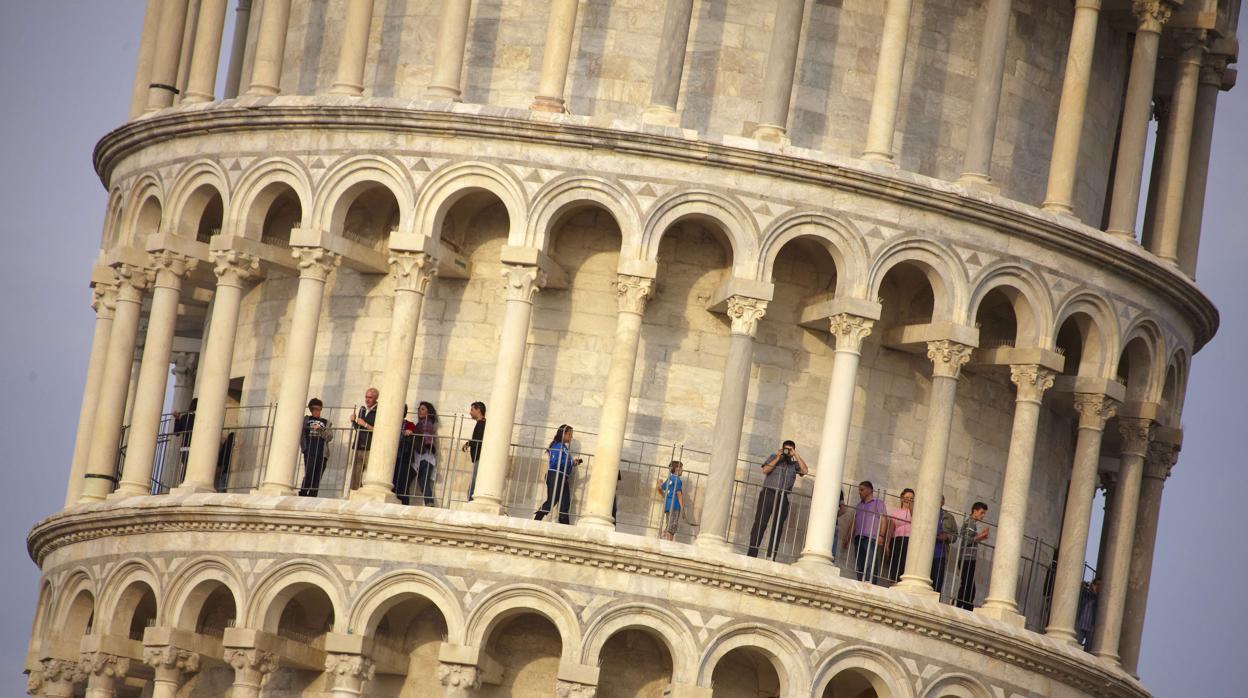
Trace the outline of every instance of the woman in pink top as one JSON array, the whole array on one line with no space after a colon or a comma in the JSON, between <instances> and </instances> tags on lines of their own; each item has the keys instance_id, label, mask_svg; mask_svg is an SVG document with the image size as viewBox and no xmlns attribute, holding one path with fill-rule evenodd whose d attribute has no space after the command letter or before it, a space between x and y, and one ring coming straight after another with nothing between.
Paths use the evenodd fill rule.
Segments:
<instances>
[{"instance_id":1,"label":"woman in pink top","mask_svg":"<svg viewBox=\"0 0 1248 698\"><path fill-rule=\"evenodd\" d=\"M902 491L900 498L900 507L888 510L888 529L884 543L885 558L887 565L886 578L894 582L899 580L905 569L911 527L912 511L915 494L912 489L907 488Z\"/></svg>"}]
</instances>

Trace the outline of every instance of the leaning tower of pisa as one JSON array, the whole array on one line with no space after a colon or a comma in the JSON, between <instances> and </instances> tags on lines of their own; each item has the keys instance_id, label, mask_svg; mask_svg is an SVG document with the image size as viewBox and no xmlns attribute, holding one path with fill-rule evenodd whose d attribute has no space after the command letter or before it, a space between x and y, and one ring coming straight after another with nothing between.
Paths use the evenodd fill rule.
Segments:
<instances>
[{"instance_id":1,"label":"leaning tower of pisa","mask_svg":"<svg viewBox=\"0 0 1248 698\"><path fill-rule=\"evenodd\" d=\"M96 321L64 508L35 525L27 541L42 584L25 667L36 696L568 696L985 698L1149 695L1136 675L1162 490L1180 451L1182 406L1192 356L1215 334L1219 314L1194 282L1216 101L1235 81L1237 0L147 0L129 119L99 141L93 161L109 197L91 284ZM1106 492L1102 540L1087 540L1098 488ZM682 463L679 516L672 497L671 462ZM1095 607L1083 590L1100 577Z\"/></svg>"}]
</instances>

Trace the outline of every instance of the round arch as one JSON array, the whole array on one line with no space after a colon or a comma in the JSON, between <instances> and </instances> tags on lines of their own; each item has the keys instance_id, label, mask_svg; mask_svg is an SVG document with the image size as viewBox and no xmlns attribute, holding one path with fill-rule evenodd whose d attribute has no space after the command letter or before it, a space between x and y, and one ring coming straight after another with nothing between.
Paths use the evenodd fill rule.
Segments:
<instances>
[{"instance_id":1,"label":"round arch","mask_svg":"<svg viewBox=\"0 0 1248 698\"><path fill-rule=\"evenodd\" d=\"M564 213L581 205L597 206L608 212L616 222L621 234L621 258L635 258L640 250L641 238L641 222L639 209L635 197L624 188L616 183L603 178L577 175L571 175L555 179L543 186L534 197L530 207L529 223L525 236L526 245L548 252L553 227Z\"/></svg>"},{"instance_id":2,"label":"round arch","mask_svg":"<svg viewBox=\"0 0 1248 698\"><path fill-rule=\"evenodd\" d=\"M801 695L810 683L808 667L800 659L803 653L798 644L775 629L754 623L744 623L728 627L707 645L698 664L696 685L710 687L713 673L720 660L732 650L740 648L750 648L761 651L769 660L775 670L780 683L780 695L786 697Z\"/></svg>"},{"instance_id":3,"label":"round arch","mask_svg":"<svg viewBox=\"0 0 1248 698\"><path fill-rule=\"evenodd\" d=\"M804 237L812 238L823 244L832 258L837 272L836 296L867 299L867 265L870 255L863 237L852 224L829 215L817 212L800 212L787 215L774 221L763 234L760 255L760 266L757 277L760 281L771 282L776 259L785 245L796 239Z\"/></svg>"},{"instance_id":4,"label":"round arch","mask_svg":"<svg viewBox=\"0 0 1248 698\"><path fill-rule=\"evenodd\" d=\"M942 675L931 683L922 693L923 698L992 698L992 693L980 681L969 675L960 673Z\"/></svg>"},{"instance_id":5,"label":"round arch","mask_svg":"<svg viewBox=\"0 0 1248 698\"><path fill-rule=\"evenodd\" d=\"M828 686L842 672L855 671L870 684L880 698L912 698L914 693L903 667L894 659L885 653L871 647L855 646L837 650L820 662L812 692L813 698L821 698Z\"/></svg>"},{"instance_id":6,"label":"round arch","mask_svg":"<svg viewBox=\"0 0 1248 698\"><path fill-rule=\"evenodd\" d=\"M934 302L932 321L949 321L961 324L968 324L968 283L964 266L952 251L931 240L910 237L897 240L880 250L872 264L868 276L869 298L878 298L883 282L889 271L903 263L909 263L917 267L925 276L932 289Z\"/></svg>"},{"instance_id":7,"label":"round arch","mask_svg":"<svg viewBox=\"0 0 1248 698\"><path fill-rule=\"evenodd\" d=\"M1015 341L1017 347L1049 349L1053 347L1055 336L1053 330L1053 301L1042 279L1033 271L1017 264L1004 263L983 270L973 285L967 315L970 320L975 318L985 297L995 290L1003 292L1013 308L1017 326Z\"/></svg>"},{"instance_id":8,"label":"round arch","mask_svg":"<svg viewBox=\"0 0 1248 698\"><path fill-rule=\"evenodd\" d=\"M412 226L413 192L414 187L407 172L398 162L386 157L371 155L347 156L332 166L318 184L312 205L311 216L304 215L318 229L334 235L340 234L349 209L357 194L372 186L383 186L393 195L397 204L399 217L397 228L399 232L409 232Z\"/></svg>"},{"instance_id":9,"label":"round arch","mask_svg":"<svg viewBox=\"0 0 1248 698\"><path fill-rule=\"evenodd\" d=\"M733 275L752 279L757 273L759 233L756 221L745 207L735 199L704 190L677 192L656 203L646 217L641 238L641 252L643 261L656 261L661 240L672 225L686 218L696 217L712 220L728 240L731 248Z\"/></svg>"},{"instance_id":10,"label":"round arch","mask_svg":"<svg viewBox=\"0 0 1248 698\"><path fill-rule=\"evenodd\" d=\"M582 647L582 634L576 614L564 599L548 589L533 584L514 584L486 591L468 618L465 633L465 641L468 646L485 648L494 630L504 621L520 613L531 612L543 616L555 626L561 637L561 657L572 662Z\"/></svg>"},{"instance_id":11,"label":"round arch","mask_svg":"<svg viewBox=\"0 0 1248 698\"><path fill-rule=\"evenodd\" d=\"M345 616L343 612L343 587L337 575L318 562L304 559L292 561L281 565L270 571L260 583L256 585L243 617L247 619L247 626L270 632L276 632L283 611L288 600L300 591L309 586L315 587L324 592L330 603L334 614L334 628L336 632L343 625Z\"/></svg>"},{"instance_id":12,"label":"round arch","mask_svg":"<svg viewBox=\"0 0 1248 698\"><path fill-rule=\"evenodd\" d=\"M1186 350L1180 347L1174 350L1167 362L1167 367L1165 373L1165 381L1162 387L1162 401L1165 411L1162 416L1163 424L1173 427L1180 427L1182 411L1190 367Z\"/></svg>"},{"instance_id":13,"label":"round arch","mask_svg":"<svg viewBox=\"0 0 1248 698\"><path fill-rule=\"evenodd\" d=\"M88 628L93 625L97 603L97 587L85 569L77 569L70 573L63 587L53 615L54 622L52 626L62 634L67 633L71 636L86 634Z\"/></svg>"},{"instance_id":14,"label":"round arch","mask_svg":"<svg viewBox=\"0 0 1248 698\"><path fill-rule=\"evenodd\" d=\"M244 608L245 599L238 569L226 558L206 558L200 559L183 566L170 581L165 594L166 602L164 618L166 623L181 629L193 630L214 583L218 584L228 590L234 601L236 614Z\"/></svg>"},{"instance_id":15,"label":"round arch","mask_svg":"<svg viewBox=\"0 0 1248 698\"><path fill-rule=\"evenodd\" d=\"M117 186L110 191L106 210L106 214L102 231L100 248L104 250L110 249L119 242L121 219L124 208L123 204L124 196L121 187Z\"/></svg>"},{"instance_id":16,"label":"round arch","mask_svg":"<svg viewBox=\"0 0 1248 698\"><path fill-rule=\"evenodd\" d=\"M301 227L310 222L311 176L301 162L287 158L272 157L255 163L245 171L236 186L226 211L225 225L229 231L249 239L260 240L265 215L273 201L281 192L281 184L293 191L299 203L301 212Z\"/></svg>"},{"instance_id":17,"label":"round arch","mask_svg":"<svg viewBox=\"0 0 1248 698\"><path fill-rule=\"evenodd\" d=\"M1128 378L1126 398L1128 402L1160 402L1166 367L1165 361L1166 349L1163 336L1157 325L1151 318L1141 315L1125 331L1120 341L1122 359L1129 364L1125 367L1120 364L1118 370L1119 375L1126 368Z\"/></svg>"},{"instance_id":18,"label":"round arch","mask_svg":"<svg viewBox=\"0 0 1248 698\"><path fill-rule=\"evenodd\" d=\"M357 597L352 606L349 616L348 632L372 636L385 614L397 604L408 598L417 597L427 600L439 610L447 626L447 641L453 644L462 644L465 630L464 612L457 598L449 586L432 575L418 570L405 570L386 574L371 582Z\"/></svg>"},{"instance_id":19,"label":"round arch","mask_svg":"<svg viewBox=\"0 0 1248 698\"><path fill-rule=\"evenodd\" d=\"M164 232L195 240L200 220L211 198L210 191L220 198L223 216L229 207L229 195L228 178L225 171L218 163L206 160L199 160L188 165L177 175L166 198L166 209L169 213L165 217L167 228Z\"/></svg>"},{"instance_id":20,"label":"round arch","mask_svg":"<svg viewBox=\"0 0 1248 698\"><path fill-rule=\"evenodd\" d=\"M1056 338L1067 321L1077 316L1082 337L1082 358L1077 375L1109 379L1115 375L1119 355L1118 340L1120 332L1115 311L1105 299L1089 291L1076 291L1061 303L1053 324L1051 335Z\"/></svg>"},{"instance_id":21,"label":"round arch","mask_svg":"<svg viewBox=\"0 0 1248 698\"><path fill-rule=\"evenodd\" d=\"M498 198L506 209L509 222L508 245L523 245L526 237L525 222L528 217L527 198L519 181L502 168L482 162L458 162L444 165L429 176L422 185L415 206L413 232L436 239L440 239L445 218L454 205L463 197L475 191L485 191Z\"/></svg>"},{"instance_id":22,"label":"round arch","mask_svg":"<svg viewBox=\"0 0 1248 698\"><path fill-rule=\"evenodd\" d=\"M96 625L103 634L124 634L119 632L118 623L128 623L130 618L136 610L144 595L141 585L147 588L155 598L157 613L156 618L161 620L164 609L162 589L155 571L144 561L133 559L121 565L111 572L104 582L99 599Z\"/></svg>"},{"instance_id":23,"label":"round arch","mask_svg":"<svg viewBox=\"0 0 1248 698\"><path fill-rule=\"evenodd\" d=\"M581 659L582 664L599 665L603 648L613 635L623 630L636 629L647 631L659 638L671 655L673 671L672 681L676 683L693 683L696 679L695 675L698 653L692 632L685 623L669 611L653 604L624 602L601 609L587 625Z\"/></svg>"},{"instance_id":24,"label":"round arch","mask_svg":"<svg viewBox=\"0 0 1248 698\"><path fill-rule=\"evenodd\" d=\"M138 236L140 232L145 235L160 232L163 226L165 197L162 183L154 173L144 173L137 178L133 185L122 209L121 226L116 235L117 242L124 244L142 243Z\"/></svg>"}]
</instances>

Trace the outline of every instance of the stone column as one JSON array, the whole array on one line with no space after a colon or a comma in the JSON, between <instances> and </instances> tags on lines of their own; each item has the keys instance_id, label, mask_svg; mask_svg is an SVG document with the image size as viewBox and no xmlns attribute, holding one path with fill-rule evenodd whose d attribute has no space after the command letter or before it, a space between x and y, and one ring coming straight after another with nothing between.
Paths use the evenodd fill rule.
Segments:
<instances>
[{"instance_id":1,"label":"stone column","mask_svg":"<svg viewBox=\"0 0 1248 698\"><path fill-rule=\"evenodd\" d=\"M342 33L342 44L340 50L336 77L329 93L338 95L359 96L363 94L363 84L373 12L374 0L348 0L345 23Z\"/></svg>"},{"instance_id":2,"label":"stone column","mask_svg":"<svg viewBox=\"0 0 1248 698\"><path fill-rule=\"evenodd\" d=\"M335 698L355 698L366 695L364 691L365 684L374 678L375 670L374 662L370 659L358 654L330 653L326 655L326 673L330 678L331 684L330 697Z\"/></svg>"},{"instance_id":3,"label":"stone column","mask_svg":"<svg viewBox=\"0 0 1248 698\"><path fill-rule=\"evenodd\" d=\"M221 442L243 283L260 269L257 258L231 250L213 250L211 254L217 279L212 311L212 321L203 347L198 385L198 400L187 464L187 470L181 486L174 490L175 494L215 491L214 478Z\"/></svg>"},{"instance_id":4,"label":"stone column","mask_svg":"<svg viewBox=\"0 0 1248 698\"><path fill-rule=\"evenodd\" d=\"M1107 532L1104 570L1098 570L1103 578L1103 589L1099 597L1092 649L1094 655L1119 665L1119 641L1127 590L1130 558L1136 523L1143 466L1151 438L1152 422L1147 419L1120 417L1118 421L1123 443L1113 505L1105 524Z\"/></svg>"},{"instance_id":5,"label":"stone column","mask_svg":"<svg viewBox=\"0 0 1248 698\"><path fill-rule=\"evenodd\" d=\"M729 551L730 545L727 536L731 516L732 500L742 429L748 394L753 352L753 342L759 322L765 314L768 301L736 294L728 299L728 315L732 321L729 352L726 360L715 422L707 481L703 495L700 531L696 539L696 545L716 550Z\"/></svg>"},{"instance_id":6,"label":"stone column","mask_svg":"<svg viewBox=\"0 0 1248 698\"><path fill-rule=\"evenodd\" d=\"M299 280L287 343L286 358L276 405L270 451L258 492L271 495L289 495L294 493L293 480L299 454L299 446L308 393L325 284L329 274L342 262L339 255L319 247L295 247L292 254L298 260Z\"/></svg>"},{"instance_id":7,"label":"stone column","mask_svg":"<svg viewBox=\"0 0 1248 698\"><path fill-rule=\"evenodd\" d=\"M83 681L85 677L78 661L52 658L45 658L40 661L40 683L38 695L48 698L72 698L75 694L75 685Z\"/></svg>"},{"instance_id":8,"label":"stone column","mask_svg":"<svg viewBox=\"0 0 1248 698\"><path fill-rule=\"evenodd\" d=\"M246 50L249 30L252 0L237 0L236 12L231 49L223 95L224 99L231 99L237 97L243 72L243 66Z\"/></svg>"},{"instance_id":9,"label":"stone column","mask_svg":"<svg viewBox=\"0 0 1248 698\"><path fill-rule=\"evenodd\" d=\"M618 308L616 333L605 385L598 435L596 456L588 485L588 493L579 523L588 527L614 529L612 514L621 455L628 418L642 322L645 306L653 290L654 279L623 274L619 274L617 282Z\"/></svg>"},{"instance_id":10,"label":"stone column","mask_svg":"<svg viewBox=\"0 0 1248 698\"><path fill-rule=\"evenodd\" d=\"M153 55L145 111L154 111L171 106L177 91L176 83L188 4L188 0L163 0L161 4L159 27Z\"/></svg>"},{"instance_id":11,"label":"stone column","mask_svg":"<svg viewBox=\"0 0 1248 698\"><path fill-rule=\"evenodd\" d=\"M834 541L840 490L848 444L855 390L862 343L871 333L875 321L867 318L843 313L830 317L830 330L836 341L835 356L824 417L807 533L799 564L821 568L826 572L839 574L831 554Z\"/></svg>"},{"instance_id":12,"label":"stone column","mask_svg":"<svg viewBox=\"0 0 1248 698\"><path fill-rule=\"evenodd\" d=\"M1052 604L1046 634L1071 643L1076 642L1075 622L1078 610L1078 600L1082 584L1091 514L1095 495L1102 438L1106 422L1116 413L1116 402L1102 394L1077 393L1074 397L1074 407L1079 416L1078 431L1059 546L1059 555L1052 598Z\"/></svg>"},{"instance_id":13,"label":"stone column","mask_svg":"<svg viewBox=\"0 0 1248 698\"><path fill-rule=\"evenodd\" d=\"M227 648L224 661L234 669L234 679L230 694L231 698L260 698L262 687L269 677L278 667L279 659L273 652L251 648Z\"/></svg>"},{"instance_id":14,"label":"stone column","mask_svg":"<svg viewBox=\"0 0 1248 698\"><path fill-rule=\"evenodd\" d=\"M1191 141L1189 162L1183 203L1178 254L1180 268L1194 280L1200 239L1218 92L1226 86L1223 81L1228 58L1224 55L1206 55L1201 69Z\"/></svg>"},{"instance_id":15,"label":"stone column","mask_svg":"<svg viewBox=\"0 0 1248 698\"><path fill-rule=\"evenodd\" d=\"M176 698L180 689L188 678L200 670L200 654L185 650L172 645L165 646L144 648L144 662L155 670L151 698Z\"/></svg>"},{"instance_id":16,"label":"stone column","mask_svg":"<svg viewBox=\"0 0 1248 698\"><path fill-rule=\"evenodd\" d=\"M146 107L150 87L153 63L160 21L160 13L163 3L159 0L147 0L136 65L129 115L129 119L134 119L143 113Z\"/></svg>"},{"instance_id":17,"label":"stone column","mask_svg":"<svg viewBox=\"0 0 1248 698\"><path fill-rule=\"evenodd\" d=\"M86 698L113 698L116 694L116 690L119 680L123 683L130 667L130 659L99 651L90 653L84 654L80 662L80 671L87 676Z\"/></svg>"},{"instance_id":18,"label":"stone column","mask_svg":"<svg viewBox=\"0 0 1248 698\"><path fill-rule=\"evenodd\" d=\"M1151 444L1143 472L1137 519L1129 567L1129 573L1119 648L1123 669L1138 677L1138 663L1149 590L1164 485L1176 460L1179 448L1177 444L1156 441Z\"/></svg>"},{"instance_id":19,"label":"stone column","mask_svg":"<svg viewBox=\"0 0 1248 698\"><path fill-rule=\"evenodd\" d=\"M93 421L96 411L116 305L117 289L111 284L97 284L93 290L92 308L96 311L96 319L86 376L65 500L65 507L75 504L81 495L92 433Z\"/></svg>"},{"instance_id":20,"label":"stone column","mask_svg":"<svg viewBox=\"0 0 1248 698\"><path fill-rule=\"evenodd\" d=\"M500 333L498 354L476 483L473 501L468 508L500 515L504 511L503 488L510 452L511 439L532 311L533 296L545 282L545 275L538 267L508 264L502 269L506 304Z\"/></svg>"},{"instance_id":21,"label":"stone column","mask_svg":"<svg viewBox=\"0 0 1248 698\"><path fill-rule=\"evenodd\" d=\"M1043 206L1046 210L1069 215L1073 214L1073 192L1077 175L1078 157L1086 113L1087 98L1091 79L1098 20L1102 0L1076 0L1074 17L1067 57L1051 156L1047 188Z\"/></svg>"},{"instance_id":22,"label":"stone column","mask_svg":"<svg viewBox=\"0 0 1248 698\"><path fill-rule=\"evenodd\" d=\"M881 162L892 162L894 156L892 150L907 46L912 0L887 0L876 78L868 124L866 144L863 154L864 159Z\"/></svg>"},{"instance_id":23,"label":"stone column","mask_svg":"<svg viewBox=\"0 0 1248 698\"><path fill-rule=\"evenodd\" d=\"M543 60L538 92L530 108L533 110L562 113L566 111L564 93L579 0L549 0L550 11L543 53Z\"/></svg>"},{"instance_id":24,"label":"stone column","mask_svg":"<svg viewBox=\"0 0 1248 698\"><path fill-rule=\"evenodd\" d=\"M408 391L415 345L424 298L437 268L437 260L426 253L392 250L390 255L391 277L394 282L394 302L386 358L379 390L384 399L379 404L372 438L370 455L361 487L351 495L352 499L396 502L398 498L392 493L394 470L400 443L405 400Z\"/></svg>"},{"instance_id":25,"label":"stone column","mask_svg":"<svg viewBox=\"0 0 1248 698\"><path fill-rule=\"evenodd\" d=\"M644 122L661 124L675 127L679 125L679 116L676 111L683 72L692 13L693 0L667 0L650 103L642 117Z\"/></svg>"},{"instance_id":26,"label":"stone column","mask_svg":"<svg viewBox=\"0 0 1248 698\"><path fill-rule=\"evenodd\" d=\"M1011 365L1011 380L1017 387L1014 417L1001 501L1001 509L993 558L988 595L982 608L978 612L1022 627L1025 619L1018 612L1016 590L1021 562L1028 500L1030 495L1037 432L1044 393L1054 384L1055 372L1035 364Z\"/></svg>"},{"instance_id":27,"label":"stone column","mask_svg":"<svg viewBox=\"0 0 1248 698\"><path fill-rule=\"evenodd\" d=\"M201 0L189 0L183 30L176 81L175 83L177 90L174 97L174 106L180 104L186 92L188 84L192 54L198 22Z\"/></svg>"},{"instance_id":28,"label":"stone column","mask_svg":"<svg viewBox=\"0 0 1248 698\"><path fill-rule=\"evenodd\" d=\"M280 84L286 39L288 28L291 0L264 0L262 8L251 78L246 94L250 96L268 96L280 94Z\"/></svg>"},{"instance_id":29,"label":"stone column","mask_svg":"<svg viewBox=\"0 0 1248 698\"><path fill-rule=\"evenodd\" d=\"M1164 24L1170 17L1172 6L1165 0L1134 0L1133 8L1138 22L1121 125L1107 232L1122 239L1135 240L1137 212L1141 184L1143 160L1152 108L1153 91L1160 33Z\"/></svg>"},{"instance_id":30,"label":"stone column","mask_svg":"<svg viewBox=\"0 0 1248 698\"><path fill-rule=\"evenodd\" d=\"M1193 31L1182 34L1182 51L1177 61L1174 92L1165 140L1164 165L1159 176L1153 234L1149 251L1171 265L1178 266L1178 251L1192 140L1199 76L1205 50L1205 31Z\"/></svg>"},{"instance_id":31,"label":"stone column","mask_svg":"<svg viewBox=\"0 0 1248 698\"><path fill-rule=\"evenodd\" d=\"M470 698L475 695L481 686L480 670L475 666L446 662L440 662L438 670L438 679L444 687L443 698Z\"/></svg>"},{"instance_id":32,"label":"stone column","mask_svg":"<svg viewBox=\"0 0 1248 698\"><path fill-rule=\"evenodd\" d=\"M182 278L196 266L197 261L167 250L149 254L149 273L155 277L145 343L127 444L122 480L113 496L119 497L138 496L151 493L151 476L169 374L172 344L175 331Z\"/></svg>"},{"instance_id":33,"label":"stone column","mask_svg":"<svg viewBox=\"0 0 1248 698\"><path fill-rule=\"evenodd\" d=\"M769 50L764 81L761 87L763 91L760 117L752 135L755 139L780 142L786 140L787 124L803 18L805 0L778 0L773 30Z\"/></svg>"},{"instance_id":34,"label":"stone column","mask_svg":"<svg viewBox=\"0 0 1248 698\"><path fill-rule=\"evenodd\" d=\"M968 130L968 140L960 183L986 185L991 183L991 162L1001 95L1011 11L1011 0L988 0L984 28L981 37L973 99Z\"/></svg>"},{"instance_id":35,"label":"stone column","mask_svg":"<svg viewBox=\"0 0 1248 698\"><path fill-rule=\"evenodd\" d=\"M188 103L213 101L224 26L227 0L201 0L193 50L191 56L190 70L186 93L181 101Z\"/></svg>"},{"instance_id":36,"label":"stone column","mask_svg":"<svg viewBox=\"0 0 1248 698\"><path fill-rule=\"evenodd\" d=\"M426 95L432 98L454 101L461 101L461 89L464 58L471 6L471 0L442 0L440 20L431 82L426 89Z\"/></svg>"},{"instance_id":37,"label":"stone column","mask_svg":"<svg viewBox=\"0 0 1248 698\"><path fill-rule=\"evenodd\" d=\"M116 309L108 346L91 433L90 446L80 502L101 501L112 491L126 397L128 390L144 290L149 282L147 272L138 266L127 263L121 263L115 266L117 293Z\"/></svg>"},{"instance_id":38,"label":"stone column","mask_svg":"<svg viewBox=\"0 0 1248 698\"><path fill-rule=\"evenodd\" d=\"M956 396L957 380L961 369L970 359L974 347L948 340L928 341L927 357L934 363L923 449L919 469L910 540L905 570L896 588L924 595L936 595L931 586L931 566L936 539L936 530L940 513L945 471Z\"/></svg>"}]
</instances>

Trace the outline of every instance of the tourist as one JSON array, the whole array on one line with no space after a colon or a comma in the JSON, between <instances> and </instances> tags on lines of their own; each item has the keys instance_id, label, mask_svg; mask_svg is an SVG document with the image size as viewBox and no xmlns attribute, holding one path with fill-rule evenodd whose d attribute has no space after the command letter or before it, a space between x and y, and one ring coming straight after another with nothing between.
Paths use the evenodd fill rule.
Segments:
<instances>
[{"instance_id":1,"label":"tourist","mask_svg":"<svg viewBox=\"0 0 1248 698\"><path fill-rule=\"evenodd\" d=\"M467 495L467 500L472 502L485 429L486 417L486 406L483 402L475 401L470 406L469 415L475 422L471 439L463 445L462 451L468 453L472 464L472 473Z\"/></svg>"},{"instance_id":2,"label":"tourist","mask_svg":"<svg viewBox=\"0 0 1248 698\"><path fill-rule=\"evenodd\" d=\"M804 460L796 451L796 444L791 440L785 440L778 451L772 454L761 466L765 476L756 507L747 555L755 558L763 535L771 519L771 534L768 540L768 557L774 559L776 547L788 515L788 496L798 476L805 476L809 470Z\"/></svg>"},{"instance_id":3,"label":"tourist","mask_svg":"<svg viewBox=\"0 0 1248 698\"><path fill-rule=\"evenodd\" d=\"M360 485L371 447L372 434L376 418L377 402L380 394L376 388L371 387L366 390L364 398L364 405L359 407L353 419L352 425L354 432L354 452L350 483L350 489L357 489Z\"/></svg>"},{"instance_id":4,"label":"tourist","mask_svg":"<svg viewBox=\"0 0 1248 698\"><path fill-rule=\"evenodd\" d=\"M956 520L952 513L944 509L945 499L942 494L941 503L941 510L939 516L931 574L933 589L940 594L944 586L948 564L948 553L957 537L957 525Z\"/></svg>"},{"instance_id":5,"label":"tourist","mask_svg":"<svg viewBox=\"0 0 1248 698\"><path fill-rule=\"evenodd\" d=\"M1091 645L1095 628L1098 600L1101 587L1101 579L1098 575L1089 583L1082 585L1078 601L1078 610L1076 620L1077 641L1087 652L1091 652Z\"/></svg>"},{"instance_id":6,"label":"tourist","mask_svg":"<svg viewBox=\"0 0 1248 698\"><path fill-rule=\"evenodd\" d=\"M874 497L873 483L865 479L858 486L860 501L857 506L852 527L847 531L842 543L842 547L849 548L851 537L854 545L856 580L875 583L879 570L879 546L882 541L882 531L887 513L884 503Z\"/></svg>"},{"instance_id":7,"label":"tourist","mask_svg":"<svg viewBox=\"0 0 1248 698\"><path fill-rule=\"evenodd\" d=\"M436 410L432 404L423 400L418 404L415 434L417 441L417 482L425 506L435 506L435 499L433 493L433 484L436 478L437 454L437 429L438 419Z\"/></svg>"},{"instance_id":8,"label":"tourist","mask_svg":"<svg viewBox=\"0 0 1248 698\"><path fill-rule=\"evenodd\" d=\"M180 463L184 471L188 457L197 406L197 398L191 398L187 411L180 413L174 410L173 415L174 420L173 433L179 437L179 443ZM179 473L178 481L181 481L182 473Z\"/></svg>"},{"instance_id":9,"label":"tourist","mask_svg":"<svg viewBox=\"0 0 1248 698\"><path fill-rule=\"evenodd\" d=\"M888 560L886 578L895 584L900 579L905 570L910 535L915 491L910 488L904 488L900 494L900 507L889 510L884 548L884 557Z\"/></svg>"},{"instance_id":10,"label":"tourist","mask_svg":"<svg viewBox=\"0 0 1248 698\"><path fill-rule=\"evenodd\" d=\"M958 593L955 603L958 607L968 610L973 610L977 591L975 578L979 544L988 538L989 530L983 519L988 509L985 503L977 501L973 504L970 515L963 523L960 534L963 542L960 556L961 564Z\"/></svg>"},{"instance_id":11,"label":"tourist","mask_svg":"<svg viewBox=\"0 0 1248 698\"><path fill-rule=\"evenodd\" d=\"M658 483L658 491L664 500L663 519L661 526L661 538L668 540L673 540L684 508L683 481L682 482L683 465L679 460L673 460L669 465L669 476Z\"/></svg>"},{"instance_id":12,"label":"tourist","mask_svg":"<svg viewBox=\"0 0 1248 698\"><path fill-rule=\"evenodd\" d=\"M404 404L399 446L397 451L392 483L393 490L400 501L407 506L411 504L410 486L417 447L416 431L417 427L415 423L407 419L408 406Z\"/></svg>"},{"instance_id":13,"label":"tourist","mask_svg":"<svg viewBox=\"0 0 1248 698\"><path fill-rule=\"evenodd\" d=\"M569 512L571 504L571 493L573 469L583 461L574 457L570 448L574 433L572 426L565 424L558 427L554 436L547 449L549 456L549 464L546 476L546 498L535 514L535 520L542 520L550 511L553 504L557 501L559 505L558 523L570 524Z\"/></svg>"},{"instance_id":14,"label":"tourist","mask_svg":"<svg viewBox=\"0 0 1248 698\"><path fill-rule=\"evenodd\" d=\"M332 437L330 421L322 416L323 402L317 398L312 398L307 405L309 413L304 419L300 442L300 448L303 455L305 469L299 493L300 496L311 497L318 496L321 478L323 474L328 456L328 444Z\"/></svg>"}]
</instances>

